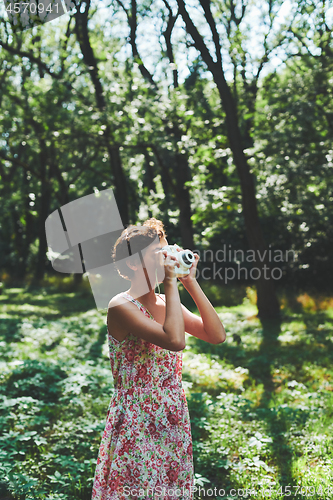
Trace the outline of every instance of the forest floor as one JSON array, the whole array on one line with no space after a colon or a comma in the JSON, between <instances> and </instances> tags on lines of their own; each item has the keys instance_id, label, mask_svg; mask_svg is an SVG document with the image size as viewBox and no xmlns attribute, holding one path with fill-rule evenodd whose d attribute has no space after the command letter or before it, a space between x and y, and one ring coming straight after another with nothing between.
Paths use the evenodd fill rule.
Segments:
<instances>
[{"instance_id":1,"label":"forest floor","mask_svg":"<svg viewBox=\"0 0 333 500\"><path fill-rule=\"evenodd\" d=\"M256 315L254 291L248 287L246 296L236 305L223 306L223 293L218 288L207 284L206 292L225 326L228 338L223 344L211 345L187 334L187 344L183 354L183 383L187 397L191 420L196 491L194 499L209 498L213 500L250 498L275 500L288 497L298 499L307 497L326 500L333 497L333 308L331 299L315 297L305 293L290 297L282 293L282 323L262 326ZM105 311L97 311L91 293L60 291L53 287L42 287L29 291L23 288L6 288L0 297L0 498L16 499L89 500L100 440L113 387L106 337Z\"/></svg>"}]
</instances>

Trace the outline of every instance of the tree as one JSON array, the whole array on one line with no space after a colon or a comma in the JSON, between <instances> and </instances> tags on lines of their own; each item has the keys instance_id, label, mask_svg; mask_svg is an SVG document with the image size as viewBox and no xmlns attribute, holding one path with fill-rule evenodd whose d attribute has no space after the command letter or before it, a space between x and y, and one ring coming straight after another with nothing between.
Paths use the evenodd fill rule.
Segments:
<instances>
[{"instance_id":1,"label":"tree","mask_svg":"<svg viewBox=\"0 0 333 500\"><path fill-rule=\"evenodd\" d=\"M289 33L292 38L288 50L289 57L283 69L266 77L259 92L259 109L256 119L256 161L253 165L259 180L259 200L260 210L266 224L267 232L280 248L292 248L298 256L294 271L289 277L289 282L299 287L310 283L322 290L331 288L326 278L332 271L330 252L333 242L333 236L330 222L333 187L332 182L333 103L332 22L328 14L329 4L322 2L307 4L302 2L297 17L297 24L289 27ZM272 227L276 228L274 237Z\"/></svg>"},{"instance_id":2,"label":"tree","mask_svg":"<svg viewBox=\"0 0 333 500\"><path fill-rule=\"evenodd\" d=\"M113 136L113 132L108 118L107 109L102 82L99 75L98 62L91 44L89 28L88 30L89 11L91 4L90 0L76 2L75 23L75 33L80 46L84 61L89 71L89 74L94 87L97 108L101 114L101 123L103 126L103 136L109 159L115 185L115 196L120 214L124 225L129 224L129 203L127 191L127 181L124 173L119 149L121 145L116 143Z\"/></svg>"},{"instance_id":3,"label":"tree","mask_svg":"<svg viewBox=\"0 0 333 500\"><path fill-rule=\"evenodd\" d=\"M172 191L176 199L179 210L179 222L182 245L186 248L194 248L191 202L189 190L187 184L191 179L191 175L188 156L184 150L180 147L182 136L184 135L179 124L181 121L176 109L170 101L170 107L164 115L162 119L165 142L170 141L173 145L172 151L159 143L158 145L153 137L149 144L153 144L153 151L159 168L168 185L167 189ZM137 0L131 0L129 9L124 4L121 0L117 0L117 2L126 15L129 28L129 41L132 51L133 60L138 64L139 71L144 79L150 86L149 92L151 97L156 99L162 103L163 82L157 83L153 75L147 68L140 56L137 44L138 12ZM174 66L174 61L173 48L171 42L171 33L177 18L173 13L165 1L168 10L166 18L164 19L166 26L162 34L164 38L167 50L166 54L170 64ZM177 69L173 68L173 90L178 89L178 74ZM143 5L143 11L147 10Z\"/></svg>"},{"instance_id":4,"label":"tree","mask_svg":"<svg viewBox=\"0 0 333 500\"><path fill-rule=\"evenodd\" d=\"M235 1L231 0L228 10L227 4L213 3L209 0L199 0L202 14L210 31L212 44L202 36L183 0L177 0L177 4L188 33L191 37L194 45L211 74L218 89L222 106L225 112L229 143L237 170L241 187L243 212L246 232L250 247L255 251L256 257L255 266L262 271L257 282L257 303L259 315L262 319L279 317L279 305L276 295L273 279L265 279L264 272L264 266L270 267L267 248L262 231L258 215L254 177L251 171L245 151L248 146L249 126L242 130L240 115L240 104L236 93L226 79L222 58L221 36L218 30L216 19L220 15L226 23L226 33L229 38L230 59L234 62L234 87L237 87L237 56L241 56L241 75L245 100L249 103L247 111L252 118L254 109L253 103L256 97L258 81L261 70L273 48L268 46L268 33L264 38L264 50L256 73L249 83L246 78L246 53L242 48L242 44L238 42L238 49L234 50L237 39L241 34L239 27L245 15L246 9L246 4L242 2L239 16L236 15L237 7ZM272 26L272 2L269 6L270 25ZM214 46L215 60L210 49L211 45ZM259 255L265 255L262 263ZM234 25L235 32L233 37L232 29Z\"/></svg>"}]
</instances>

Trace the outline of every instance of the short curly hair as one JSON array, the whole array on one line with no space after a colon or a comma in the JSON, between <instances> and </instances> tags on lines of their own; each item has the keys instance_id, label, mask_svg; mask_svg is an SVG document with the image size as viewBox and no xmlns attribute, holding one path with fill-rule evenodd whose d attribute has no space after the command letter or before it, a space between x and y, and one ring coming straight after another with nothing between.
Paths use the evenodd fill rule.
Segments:
<instances>
[{"instance_id":1,"label":"short curly hair","mask_svg":"<svg viewBox=\"0 0 333 500\"><path fill-rule=\"evenodd\" d=\"M137 254L140 251L144 251L157 237L161 238L167 236L164 227L163 222L154 218L150 218L141 225L130 225L123 231L113 247L112 258L115 265L120 276L130 281L134 276L134 272L126 263L126 259L131 255Z\"/></svg>"},{"instance_id":2,"label":"short curly hair","mask_svg":"<svg viewBox=\"0 0 333 500\"><path fill-rule=\"evenodd\" d=\"M150 218L143 223L143 226L147 226L148 227L153 228L157 231L159 238L165 237L167 236L166 231L165 231L163 222L160 220L155 219L157 218Z\"/></svg>"}]
</instances>

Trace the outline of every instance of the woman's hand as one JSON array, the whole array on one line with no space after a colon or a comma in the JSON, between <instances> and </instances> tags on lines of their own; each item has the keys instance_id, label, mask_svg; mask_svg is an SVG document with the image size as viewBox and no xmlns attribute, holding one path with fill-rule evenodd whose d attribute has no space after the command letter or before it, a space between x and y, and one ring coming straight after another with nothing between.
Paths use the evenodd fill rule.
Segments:
<instances>
[{"instance_id":1,"label":"woman's hand","mask_svg":"<svg viewBox=\"0 0 333 500\"><path fill-rule=\"evenodd\" d=\"M176 278L175 266L180 267L179 263L176 257L168 254L166 250L162 250L162 252L165 258L164 263L165 276L163 282L164 284L171 281L175 278Z\"/></svg>"},{"instance_id":2,"label":"woman's hand","mask_svg":"<svg viewBox=\"0 0 333 500\"><path fill-rule=\"evenodd\" d=\"M178 278L185 287L186 289L186 286L194 281L196 281L196 274L197 264L199 260L199 255L194 253L195 259L195 263L194 261L190 269L188 270L190 271L188 275L181 277ZM183 249L178 247L177 250L178 251L182 251Z\"/></svg>"}]
</instances>

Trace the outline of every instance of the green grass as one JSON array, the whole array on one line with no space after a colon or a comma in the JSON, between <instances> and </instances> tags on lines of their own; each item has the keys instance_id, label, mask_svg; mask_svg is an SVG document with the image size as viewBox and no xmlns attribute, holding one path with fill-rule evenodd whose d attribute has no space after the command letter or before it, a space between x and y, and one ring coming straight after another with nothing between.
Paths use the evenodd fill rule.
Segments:
<instances>
[{"instance_id":1,"label":"green grass","mask_svg":"<svg viewBox=\"0 0 333 500\"><path fill-rule=\"evenodd\" d=\"M333 457L333 396L332 301L303 294L293 297L281 293L283 317L281 325L273 324L262 326L256 317L255 292L251 289L229 291L205 285L205 291L216 308L226 328L228 338L224 344L210 345L189 335L183 357L183 377L191 418L197 493L195 498L227 499L232 498L280 499L289 496L285 487L290 486L291 498L329 499L333 494L327 490L332 483ZM90 499L92 482L100 440L113 387L106 341L105 312L96 310L92 296L85 291L77 292L60 291L46 287L29 291L25 289L6 289L0 297L0 430L0 496L17 500L36 499ZM191 302L181 289L182 300L191 308ZM230 489L237 492L231 496Z\"/></svg>"}]
</instances>

